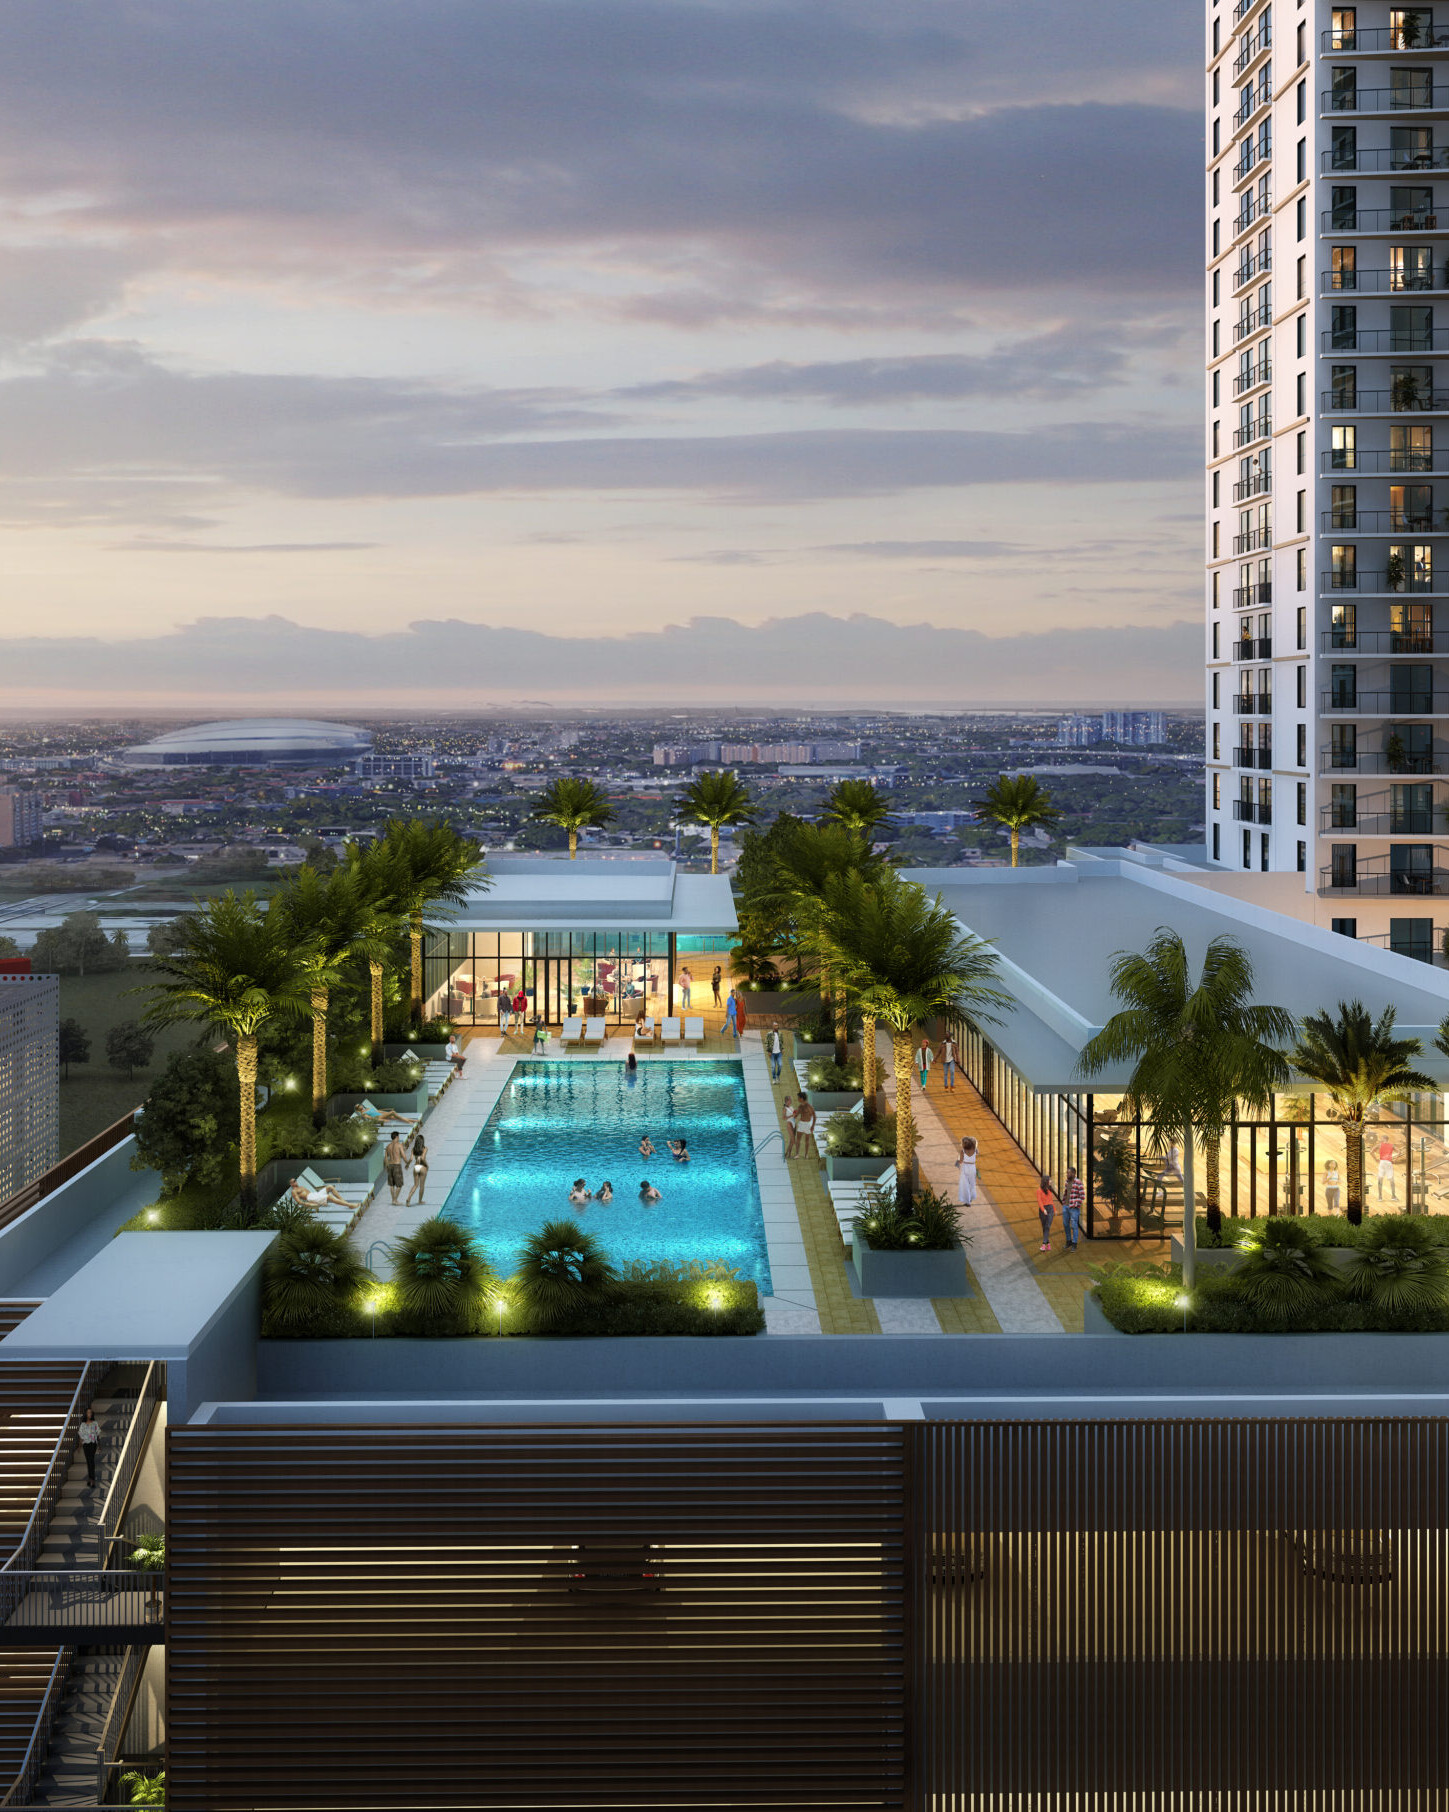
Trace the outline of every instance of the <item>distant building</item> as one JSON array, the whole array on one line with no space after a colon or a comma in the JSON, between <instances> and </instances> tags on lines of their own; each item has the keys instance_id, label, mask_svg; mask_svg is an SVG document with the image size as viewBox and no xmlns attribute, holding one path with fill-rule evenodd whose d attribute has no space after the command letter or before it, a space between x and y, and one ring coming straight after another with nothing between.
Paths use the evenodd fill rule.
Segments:
<instances>
[{"instance_id":1,"label":"distant building","mask_svg":"<svg viewBox=\"0 0 1449 1812\"><path fill-rule=\"evenodd\" d=\"M189 766L283 767L290 766L322 767L352 764L371 750L373 738L369 731L335 723L300 719L248 719L206 723L171 732L121 751L119 759L124 766L142 768Z\"/></svg>"},{"instance_id":2,"label":"distant building","mask_svg":"<svg viewBox=\"0 0 1449 1812\"><path fill-rule=\"evenodd\" d=\"M936 833L950 832L962 827L976 823L977 819L976 813L969 809L946 809L892 813L893 822L901 827L912 826L924 828Z\"/></svg>"},{"instance_id":3,"label":"distant building","mask_svg":"<svg viewBox=\"0 0 1449 1812\"><path fill-rule=\"evenodd\" d=\"M59 977L0 972L0 1203L27 1187L55 1164L58 1157L58 1076Z\"/></svg>"},{"instance_id":4,"label":"distant building","mask_svg":"<svg viewBox=\"0 0 1449 1812\"><path fill-rule=\"evenodd\" d=\"M359 778L374 779L390 778L411 779L431 779L435 777L435 752L431 749L405 753L371 754L361 757L354 765L354 772Z\"/></svg>"},{"instance_id":5,"label":"distant building","mask_svg":"<svg viewBox=\"0 0 1449 1812\"><path fill-rule=\"evenodd\" d=\"M1166 720L1163 711L1134 711L1103 712L1102 721L1103 740L1116 742L1125 746L1144 747L1166 742Z\"/></svg>"},{"instance_id":6,"label":"distant building","mask_svg":"<svg viewBox=\"0 0 1449 1812\"><path fill-rule=\"evenodd\" d=\"M42 837L41 798L38 793L13 789L0 789L0 848L21 848L40 841Z\"/></svg>"},{"instance_id":7,"label":"distant building","mask_svg":"<svg viewBox=\"0 0 1449 1812\"><path fill-rule=\"evenodd\" d=\"M1102 740L1102 718L1094 716L1072 715L1058 721L1058 745L1064 747L1085 747L1098 745Z\"/></svg>"}]
</instances>

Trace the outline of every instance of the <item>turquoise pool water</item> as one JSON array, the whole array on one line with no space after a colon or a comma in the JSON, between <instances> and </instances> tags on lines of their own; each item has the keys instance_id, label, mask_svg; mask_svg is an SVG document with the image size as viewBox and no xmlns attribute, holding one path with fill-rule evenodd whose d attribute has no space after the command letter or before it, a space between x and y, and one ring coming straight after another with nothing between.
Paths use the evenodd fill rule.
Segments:
<instances>
[{"instance_id":1,"label":"turquoise pool water","mask_svg":"<svg viewBox=\"0 0 1449 1812\"><path fill-rule=\"evenodd\" d=\"M671 1062L650 1060L640 1064L631 1083L623 1063L522 1061L515 1068L445 1203L444 1213L473 1228L495 1269L505 1275L513 1269L523 1240L549 1219L572 1217L599 1238L615 1263L664 1259L676 1262L723 1260L765 1292L771 1287L768 1260L741 1067L729 1061ZM576 1207L567 1200L569 1188L581 1173L594 1193L606 1178L614 1185L614 1202ZM671 1157L664 1141L685 1138L692 1160L682 1165ZM661 1202L646 1206L638 1197L645 1176L662 1192ZM637 1148L646 1132L661 1155L642 1159Z\"/></svg>"}]
</instances>

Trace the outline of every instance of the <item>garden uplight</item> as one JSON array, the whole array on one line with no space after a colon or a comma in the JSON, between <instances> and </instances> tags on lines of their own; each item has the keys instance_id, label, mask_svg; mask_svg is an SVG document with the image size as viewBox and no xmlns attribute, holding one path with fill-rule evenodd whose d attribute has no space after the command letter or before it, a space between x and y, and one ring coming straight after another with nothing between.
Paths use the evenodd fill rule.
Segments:
<instances>
[{"instance_id":1,"label":"garden uplight","mask_svg":"<svg viewBox=\"0 0 1449 1812\"><path fill-rule=\"evenodd\" d=\"M718 1311L724 1307L724 1300L723 1293L717 1289L711 1289L707 1294L707 1306L712 1310Z\"/></svg>"},{"instance_id":2,"label":"garden uplight","mask_svg":"<svg viewBox=\"0 0 1449 1812\"><path fill-rule=\"evenodd\" d=\"M158 1209L153 1208L148 1211L147 1216L148 1223L153 1224L157 1224L160 1219L160 1213Z\"/></svg>"}]
</instances>

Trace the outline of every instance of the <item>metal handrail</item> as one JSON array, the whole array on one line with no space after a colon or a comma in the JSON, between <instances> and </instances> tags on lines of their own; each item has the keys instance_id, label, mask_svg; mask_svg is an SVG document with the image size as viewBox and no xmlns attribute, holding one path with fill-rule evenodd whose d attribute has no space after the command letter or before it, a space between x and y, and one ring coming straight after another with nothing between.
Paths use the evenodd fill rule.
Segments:
<instances>
[{"instance_id":1,"label":"metal handrail","mask_svg":"<svg viewBox=\"0 0 1449 1812\"><path fill-rule=\"evenodd\" d=\"M74 1655L74 1648L62 1647L57 1654L25 1753L15 1779L0 1802L0 1807L28 1804L46 1752L57 1706L58 1690L64 1679Z\"/></svg>"},{"instance_id":2,"label":"metal handrail","mask_svg":"<svg viewBox=\"0 0 1449 1812\"><path fill-rule=\"evenodd\" d=\"M34 1506L24 1532L11 1554L0 1567L0 1573L27 1570L38 1552L59 1491L62 1477L62 1455L69 1463L69 1447L80 1415L93 1398L100 1374L100 1367L94 1362L87 1362L84 1366Z\"/></svg>"},{"instance_id":3,"label":"metal handrail","mask_svg":"<svg viewBox=\"0 0 1449 1812\"><path fill-rule=\"evenodd\" d=\"M96 1797L98 1802L104 1802L109 1782L109 1772L118 1755L136 1693L139 1688L149 1650L136 1645L127 1646L123 1668L96 1749Z\"/></svg>"},{"instance_id":4,"label":"metal handrail","mask_svg":"<svg viewBox=\"0 0 1449 1812\"><path fill-rule=\"evenodd\" d=\"M148 1363L136 1401L129 1427L114 1467L104 1503L99 1514L97 1535L99 1564L105 1566L107 1547L119 1528L144 1451L159 1394L159 1364L154 1361Z\"/></svg>"},{"instance_id":5,"label":"metal handrail","mask_svg":"<svg viewBox=\"0 0 1449 1812\"><path fill-rule=\"evenodd\" d=\"M88 1630L117 1629L154 1621L160 1624L164 1590L164 1573L159 1570L46 1569L42 1570L12 1570L0 1576L0 1641L16 1632L54 1631L58 1639L74 1624L48 1617L28 1618L18 1615L26 1597L50 1597L49 1611L62 1608L55 1602L64 1596L72 1605L115 1614L73 1619ZM157 1614L129 1619L116 1611L125 1608L128 1599L133 1606L148 1606Z\"/></svg>"}]
</instances>

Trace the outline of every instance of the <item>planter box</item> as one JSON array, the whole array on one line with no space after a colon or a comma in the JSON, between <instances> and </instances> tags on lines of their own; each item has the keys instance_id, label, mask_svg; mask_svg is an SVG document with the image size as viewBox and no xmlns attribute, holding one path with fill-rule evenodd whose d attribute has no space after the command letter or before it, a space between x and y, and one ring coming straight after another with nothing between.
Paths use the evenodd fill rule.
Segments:
<instances>
[{"instance_id":1,"label":"planter box","mask_svg":"<svg viewBox=\"0 0 1449 1812\"><path fill-rule=\"evenodd\" d=\"M392 1061L402 1058L406 1052L411 1051L425 1062L441 1062L446 1060L446 1044L415 1042L389 1042L384 1043L383 1049L385 1059Z\"/></svg>"},{"instance_id":2,"label":"planter box","mask_svg":"<svg viewBox=\"0 0 1449 1812\"><path fill-rule=\"evenodd\" d=\"M405 1093L351 1093L335 1095L329 1100L327 1110L330 1117L349 1116L364 1099L370 1100L375 1107L413 1115L422 1115L427 1105L427 1085L420 1085L418 1089Z\"/></svg>"},{"instance_id":3,"label":"planter box","mask_svg":"<svg viewBox=\"0 0 1449 1812\"><path fill-rule=\"evenodd\" d=\"M806 1093L811 1106L819 1113L828 1115L839 1112L846 1112L857 1106L862 1100L861 1091L819 1091L807 1088Z\"/></svg>"},{"instance_id":4,"label":"planter box","mask_svg":"<svg viewBox=\"0 0 1449 1812\"><path fill-rule=\"evenodd\" d=\"M886 1156L870 1157L843 1157L827 1153L826 1160L827 1177L833 1181L872 1181L877 1179L889 1165L894 1176L894 1159Z\"/></svg>"},{"instance_id":5,"label":"planter box","mask_svg":"<svg viewBox=\"0 0 1449 1812\"><path fill-rule=\"evenodd\" d=\"M833 1061L835 1048L833 1043L808 1043L795 1036L793 1043L793 1056L796 1061L809 1062L818 1059L825 1059Z\"/></svg>"},{"instance_id":6,"label":"planter box","mask_svg":"<svg viewBox=\"0 0 1449 1812\"><path fill-rule=\"evenodd\" d=\"M748 1017L763 1016L778 1018L813 1018L820 1012L820 997L805 990L793 991L754 991L746 989L740 991Z\"/></svg>"},{"instance_id":7,"label":"planter box","mask_svg":"<svg viewBox=\"0 0 1449 1812\"><path fill-rule=\"evenodd\" d=\"M1109 1320L1102 1309L1094 1291L1089 1290L1084 1297L1084 1333L1090 1335L1108 1335L1126 1338Z\"/></svg>"},{"instance_id":8,"label":"planter box","mask_svg":"<svg viewBox=\"0 0 1449 1812\"><path fill-rule=\"evenodd\" d=\"M968 1293L966 1253L961 1247L938 1251L872 1251L862 1237L852 1241L852 1261L862 1295L874 1297L907 1297L928 1298L962 1296Z\"/></svg>"},{"instance_id":9,"label":"planter box","mask_svg":"<svg viewBox=\"0 0 1449 1812\"><path fill-rule=\"evenodd\" d=\"M302 1168L311 1168L323 1181L338 1184L374 1184L381 1173L383 1161L383 1141L379 1140L362 1158L294 1157L272 1159L258 1174L258 1200L265 1206L276 1200Z\"/></svg>"},{"instance_id":10,"label":"planter box","mask_svg":"<svg viewBox=\"0 0 1449 1812\"><path fill-rule=\"evenodd\" d=\"M1232 1247L1206 1248L1199 1246L1196 1253L1196 1261L1199 1268L1207 1270L1232 1270L1243 1261L1244 1254ZM1172 1235L1170 1243L1171 1262L1181 1264L1183 1257L1182 1241L1178 1235Z\"/></svg>"}]
</instances>

